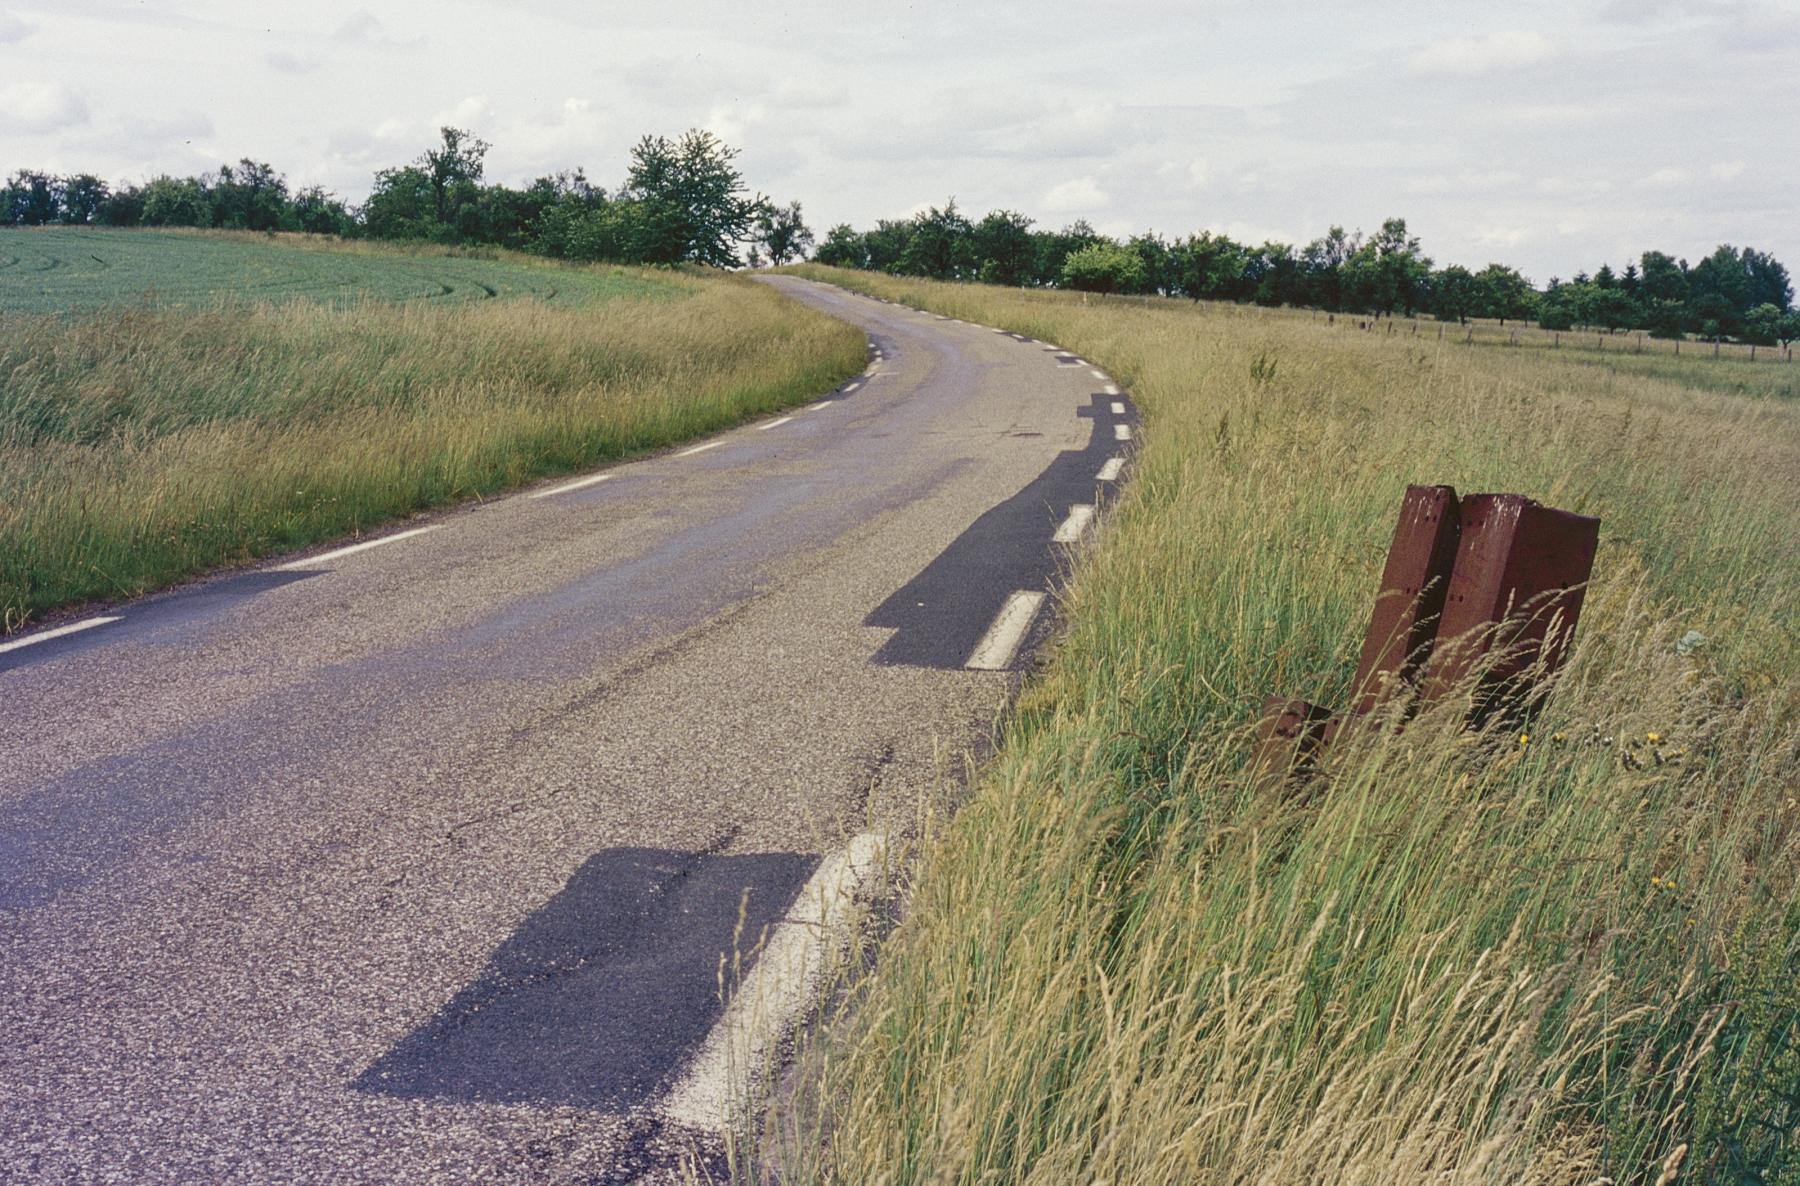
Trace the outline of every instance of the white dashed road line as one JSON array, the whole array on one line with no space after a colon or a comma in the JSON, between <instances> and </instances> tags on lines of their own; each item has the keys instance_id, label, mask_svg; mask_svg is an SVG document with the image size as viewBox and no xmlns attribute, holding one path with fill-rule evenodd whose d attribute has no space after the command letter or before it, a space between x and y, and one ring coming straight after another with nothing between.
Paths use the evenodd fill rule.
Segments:
<instances>
[{"instance_id":1,"label":"white dashed road line","mask_svg":"<svg viewBox=\"0 0 1800 1186\"><path fill-rule=\"evenodd\" d=\"M121 615L95 617L48 630L23 638L0 644L0 653L9 652L104 625L122 620Z\"/></svg>"},{"instance_id":2,"label":"white dashed road line","mask_svg":"<svg viewBox=\"0 0 1800 1186\"><path fill-rule=\"evenodd\" d=\"M1111 412L1116 415L1121 415L1125 413L1126 409L1124 403L1120 401L1112 401L1110 405Z\"/></svg>"},{"instance_id":3,"label":"white dashed road line","mask_svg":"<svg viewBox=\"0 0 1800 1186\"><path fill-rule=\"evenodd\" d=\"M887 865L889 838L881 832L857 834L844 849L823 859L783 921L771 929L759 955L685 1072L662 1105L665 1117L687 1127L716 1132L730 1131L754 1114L760 1087L786 1039L819 992L833 962L847 950L858 918L858 900Z\"/></svg>"},{"instance_id":4,"label":"white dashed road line","mask_svg":"<svg viewBox=\"0 0 1800 1186\"><path fill-rule=\"evenodd\" d=\"M1114 396L1121 394L1119 387L1114 384L1107 384L1103 390L1105 395Z\"/></svg>"},{"instance_id":5,"label":"white dashed road line","mask_svg":"<svg viewBox=\"0 0 1800 1186\"><path fill-rule=\"evenodd\" d=\"M862 380L856 380L846 385L843 390L847 394L860 388L862 384Z\"/></svg>"},{"instance_id":6,"label":"white dashed road line","mask_svg":"<svg viewBox=\"0 0 1800 1186\"><path fill-rule=\"evenodd\" d=\"M614 478L615 474L608 472L579 479L548 489L531 493L527 497L531 499L541 499L575 491Z\"/></svg>"},{"instance_id":7,"label":"white dashed road line","mask_svg":"<svg viewBox=\"0 0 1800 1186\"><path fill-rule=\"evenodd\" d=\"M1121 441L1128 441L1132 439L1132 431L1130 426L1126 424L1114 424L1114 431L1115 439Z\"/></svg>"},{"instance_id":8,"label":"white dashed road line","mask_svg":"<svg viewBox=\"0 0 1800 1186\"><path fill-rule=\"evenodd\" d=\"M1115 457L1106 461L1096 475L1098 481L1112 482L1118 479L1123 467L1123 459Z\"/></svg>"},{"instance_id":9,"label":"white dashed road line","mask_svg":"<svg viewBox=\"0 0 1800 1186\"><path fill-rule=\"evenodd\" d=\"M792 421L794 417L789 415L768 423L758 426L758 431L767 431L779 427Z\"/></svg>"},{"instance_id":10,"label":"white dashed road line","mask_svg":"<svg viewBox=\"0 0 1800 1186\"><path fill-rule=\"evenodd\" d=\"M1047 595L1040 591L1017 591L1010 594L994 621L965 664L967 668L981 670L1007 670Z\"/></svg>"},{"instance_id":11,"label":"white dashed road line","mask_svg":"<svg viewBox=\"0 0 1800 1186\"><path fill-rule=\"evenodd\" d=\"M1091 373L1094 378L1103 382L1107 380L1108 376L1103 372L1097 369L1091 369Z\"/></svg>"},{"instance_id":12,"label":"white dashed road line","mask_svg":"<svg viewBox=\"0 0 1800 1186\"><path fill-rule=\"evenodd\" d=\"M803 411L814 411L822 409L828 406L831 401L825 400L807 406Z\"/></svg>"},{"instance_id":13,"label":"white dashed road line","mask_svg":"<svg viewBox=\"0 0 1800 1186\"><path fill-rule=\"evenodd\" d=\"M290 571L314 567L350 555L415 537L439 529L437 524L413 529L352 545L278 566L276 571Z\"/></svg>"},{"instance_id":14,"label":"white dashed road line","mask_svg":"<svg viewBox=\"0 0 1800 1186\"><path fill-rule=\"evenodd\" d=\"M713 441L689 448L675 454L677 458L688 457L718 447L724 443L723 441Z\"/></svg>"},{"instance_id":15,"label":"white dashed road line","mask_svg":"<svg viewBox=\"0 0 1800 1186\"><path fill-rule=\"evenodd\" d=\"M1095 509L1093 505L1078 504L1071 507L1068 515L1054 533L1053 542L1063 544L1077 543L1095 516Z\"/></svg>"}]
</instances>

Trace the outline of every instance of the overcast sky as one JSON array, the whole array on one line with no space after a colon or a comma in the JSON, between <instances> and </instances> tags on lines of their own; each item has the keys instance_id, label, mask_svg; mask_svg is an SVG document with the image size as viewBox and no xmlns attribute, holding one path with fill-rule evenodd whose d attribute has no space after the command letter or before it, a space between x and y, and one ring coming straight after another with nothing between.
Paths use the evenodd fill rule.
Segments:
<instances>
[{"instance_id":1,"label":"overcast sky","mask_svg":"<svg viewBox=\"0 0 1800 1186\"><path fill-rule=\"evenodd\" d=\"M842 220L863 226L954 197L970 213L1013 207L1052 227L1083 217L1107 233L1215 231L1304 242L1334 223L1373 229L1386 215L1403 215L1439 263L1513 262L1537 282L1658 248L1695 258L1723 240L1773 251L1800 274L1800 0L1578 0L1472 4L1451 0L1064 3L996 4L714 3L697 0L523 0L510 4L431 0L311 0L307 5L181 0L0 0L0 169L90 170L114 180L199 171L246 155L275 164L296 185L319 183L358 201L375 170L417 156L443 122L469 128L492 143L489 176L513 183L576 164L609 188L623 176L629 147L641 134L708 127L739 148L747 181L779 200L799 198L815 231Z\"/></svg>"}]
</instances>

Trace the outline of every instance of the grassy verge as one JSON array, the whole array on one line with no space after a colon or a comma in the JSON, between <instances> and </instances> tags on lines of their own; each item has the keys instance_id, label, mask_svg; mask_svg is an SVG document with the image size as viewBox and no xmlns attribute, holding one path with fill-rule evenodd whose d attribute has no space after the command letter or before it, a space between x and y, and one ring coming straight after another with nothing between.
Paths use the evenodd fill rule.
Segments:
<instances>
[{"instance_id":1,"label":"grassy verge","mask_svg":"<svg viewBox=\"0 0 1800 1186\"><path fill-rule=\"evenodd\" d=\"M566 305L526 299L447 305L366 301L347 307L301 302L180 311L139 304L91 314L10 316L0 321L0 611L11 630L56 607L140 593L212 567L367 529L387 519L705 433L813 395L862 367L864 336L746 279L642 273L623 277L655 295Z\"/></svg>"},{"instance_id":2,"label":"grassy verge","mask_svg":"<svg viewBox=\"0 0 1800 1186\"><path fill-rule=\"evenodd\" d=\"M1145 304L818 271L813 276L1056 342L1098 361L1128 384L1147 418L1132 480L1068 593L1066 632L966 803L927 838L905 917L836 1017L804 1045L798 1085L772 1118L766 1153L787 1182L1800 1182L1800 673L1793 660L1800 609L1800 520L1769 498L1800 473L1800 405L1773 395L1718 395L1671 367L1635 374L1537 352L1486 350ZM1270 691L1341 703L1405 483L1519 491L1605 520L1596 577L1569 669L1531 736L1461 734L1452 708L1334 754L1323 778L1300 793L1245 778L1254 706Z\"/></svg>"}]
</instances>

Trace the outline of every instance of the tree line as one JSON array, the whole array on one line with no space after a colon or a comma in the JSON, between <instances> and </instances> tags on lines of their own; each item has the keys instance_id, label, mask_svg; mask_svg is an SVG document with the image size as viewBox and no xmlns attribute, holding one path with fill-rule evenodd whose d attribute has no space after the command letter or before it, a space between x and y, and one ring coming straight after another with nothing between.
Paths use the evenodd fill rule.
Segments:
<instances>
[{"instance_id":1,"label":"tree line","mask_svg":"<svg viewBox=\"0 0 1800 1186\"><path fill-rule=\"evenodd\" d=\"M724 267L766 260L780 264L803 256L813 243L797 201L781 207L746 189L733 149L703 130L676 137L646 136L633 148L625 182L611 193L589 181L581 169L558 172L518 188L485 180L485 159L491 145L461 128L444 127L437 143L406 164L377 171L368 200L354 208L317 186L294 190L270 164L246 159L194 177L159 176L141 184L110 185L93 174L56 175L21 169L0 186L0 226L89 225L120 227L183 227L302 232L375 239L422 241L454 246L497 246L575 260L644 264L696 263Z\"/></svg>"},{"instance_id":2,"label":"tree line","mask_svg":"<svg viewBox=\"0 0 1800 1186\"><path fill-rule=\"evenodd\" d=\"M1475 271L1456 264L1436 269L1402 219L1387 219L1373 235L1332 226L1325 235L1300 246L1272 241L1252 246L1208 231L1172 240L1151 232L1122 240L1099 234L1083 220L1056 231L1038 229L1027 215L1004 209L973 221L951 201L902 220L881 220L869 231L842 224L830 229L816 251L820 263L944 280L1293 306L1373 316L1423 314L1462 324L1472 318L1538 321L1546 329L1637 329L1661 336L1695 334L1768 344L1800 340L1800 314L1793 309L1793 289L1786 268L1767 252L1723 246L1695 265L1652 250L1617 274L1608 266L1565 282L1553 277L1541 292L1514 268L1495 262Z\"/></svg>"}]
</instances>

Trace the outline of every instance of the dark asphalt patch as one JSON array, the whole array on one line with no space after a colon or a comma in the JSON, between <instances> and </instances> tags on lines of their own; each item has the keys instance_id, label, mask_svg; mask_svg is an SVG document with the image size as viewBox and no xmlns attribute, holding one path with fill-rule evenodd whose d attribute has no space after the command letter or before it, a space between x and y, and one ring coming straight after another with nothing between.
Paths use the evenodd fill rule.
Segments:
<instances>
[{"instance_id":1,"label":"dark asphalt patch","mask_svg":"<svg viewBox=\"0 0 1800 1186\"><path fill-rule=\"evenodd\" d=\"M1062 561L1050 539L1072 505L1095 501L1097 470L1119 449L1111 427L1130 418L1111 413L1112 396L1094 395L1091 404L1076 413L1094 422L1086 447L1062 452L1032 483L981 516L921 572L865 618L864 625L897 631L872 657L876 664L961 669L1013 591L1052 589L1061 574ZM1030 647L1021 645L1015 663L1024 660Z\"/></svg>"},{"instance_id":2,"label":"dark asphalt patch","mask_svg":"<svg viewBox=\"0 0 1800 1186\"><path fill-rule=\"evenodd\" d=\"M493 953L485 972L360 1076L353 1086L378 1094L489 1103L539 1103L627 1110L643 1103L669 1080L722 1012L718 997L720 958L741 949L747 964L764 931L782 918L817 865L817 855L776 853L724 856L634 847L603 850L585 862L569 882Z\"/></svg>"}]
</instances>

